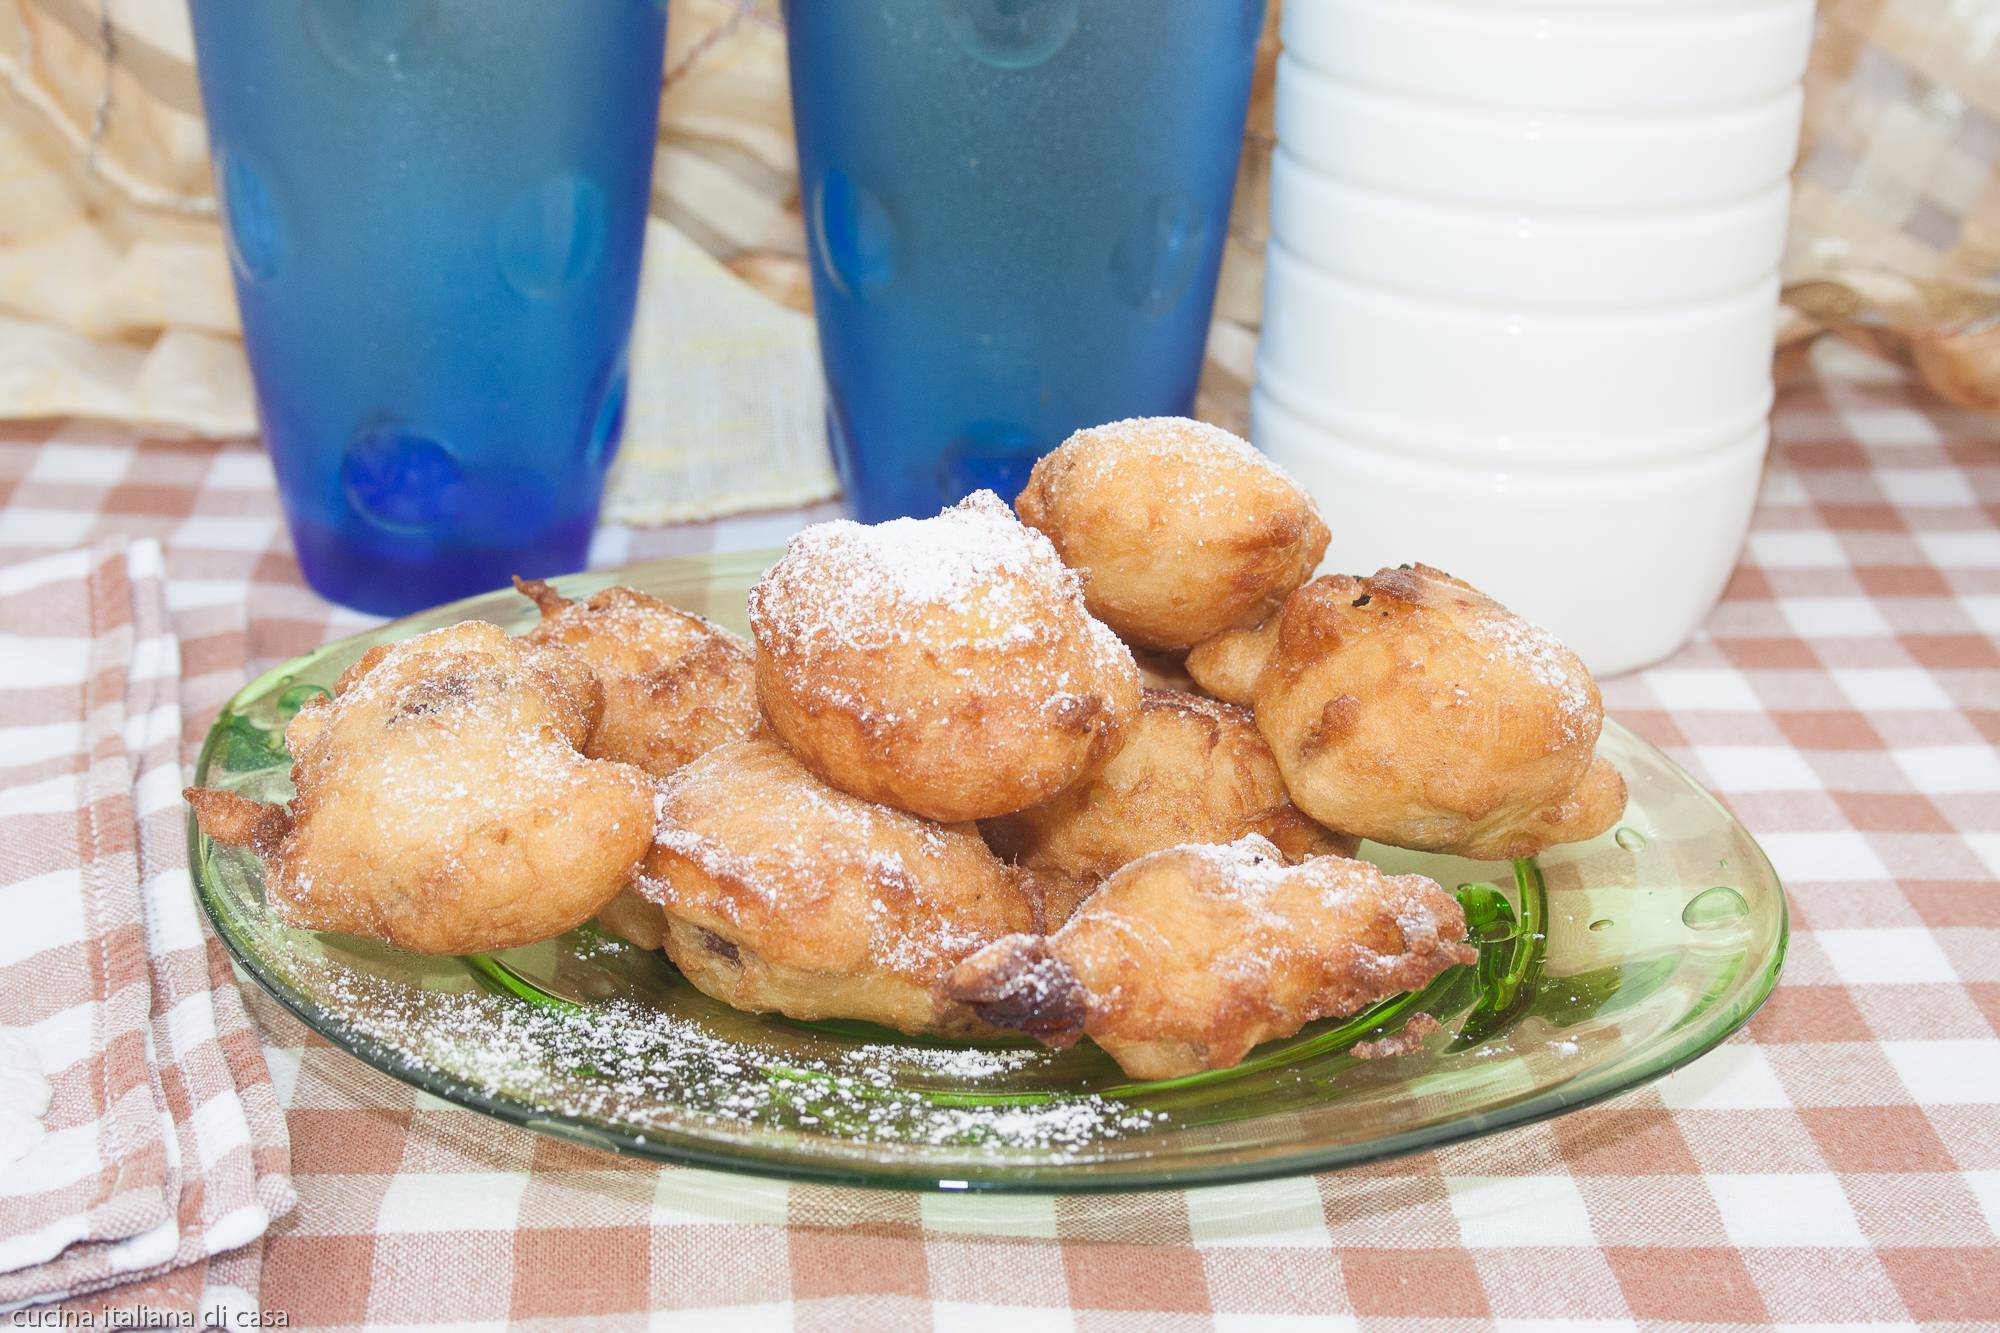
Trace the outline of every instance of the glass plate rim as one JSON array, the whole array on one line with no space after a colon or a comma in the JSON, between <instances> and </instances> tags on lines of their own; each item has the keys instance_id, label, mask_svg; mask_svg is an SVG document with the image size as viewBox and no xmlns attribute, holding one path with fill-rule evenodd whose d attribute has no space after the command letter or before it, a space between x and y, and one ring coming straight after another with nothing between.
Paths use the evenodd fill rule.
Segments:
<instances>
[{"instance_id":1,"label":"glass plate rim","mask_svg":"<svg viewBox=\"0 0 2000 1333\"><path fill-rule=\"evenodd\" d=\"M551 1119L536 1107L505 1095L491 1095L462 1080L406 1059L380 1042L327 1021L334 1016L275 972L238 932L207 867L212 848L189 811L186 821L189 858L197 899L234 963L307 1028L363 1064L443 1101L525 1130L623 1156L786 1181L886 1190L1005 1194L1114 1194L1256 1182L1371 1164L1531 1125L1645 1086L1711 1052L1748 1023L1774 991L1789 949L1789 903L1779 876L1760 843L1742 829L1774 889L1777 918L1769 956L1752 986L1732 1004L1704 1015L1697 1039L1674 1045L1672 1058L1636 1069L1599 1068L1449 1122L1351 1144L1319 1145L1248 1161L1184 1167L1092 1162L1087 1173L1058 1163L996 1164L989 1173L954 1177L877 1160L864 1167L791 1149L768 1149L668 1132L653 1136ZM199 782L224 738L222 723L245 698L258 696L301 663L359 636L396 636L417 624L489 602L498 588L363 629L279 664L245 682L225 704L196 757L195 776ZM782 552L774 550L680 556L561 576L550 581L572 596L645 574L701 573L706 578L727 567L761 571ZM1651 757L1740 829L1742 824L1709 790L1659 748L1607 716L1604 727Z\"/></svg>"}]
</instances>

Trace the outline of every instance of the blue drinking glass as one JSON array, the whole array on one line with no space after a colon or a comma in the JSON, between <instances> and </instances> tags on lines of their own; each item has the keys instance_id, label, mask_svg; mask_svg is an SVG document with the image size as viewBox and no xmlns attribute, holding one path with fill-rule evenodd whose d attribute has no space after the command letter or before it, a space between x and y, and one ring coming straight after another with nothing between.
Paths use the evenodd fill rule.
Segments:
<instances>
[{"instance_id":1,"label":"blue drinking glass","mask_svg":"<svg viewBox=\"0 0 2000 1333\"><path fill-rule=\"evenodd\" d=\"M1135 415L1187 414L1194 400L1236 173L1264 0L791 0L786 9L793 103L832 448L853 512L865 521L932 512L981 486L1014 496L1035 459L1080 427Z\"/></svg>"},{"instance_id":2,"label":"blue drinking glass","mask_svg":"<svg viewBox=\"0 0 2000 1333\"><path fill-rule=\"evenodd\" d=\"M397 614L529 576L581 568L622 422L629 336L648 204L666 19L662 0L191 0L198 63L223 217L263 428L303 575L327 598L368 611Z\"/></svg>"}]
</instances>

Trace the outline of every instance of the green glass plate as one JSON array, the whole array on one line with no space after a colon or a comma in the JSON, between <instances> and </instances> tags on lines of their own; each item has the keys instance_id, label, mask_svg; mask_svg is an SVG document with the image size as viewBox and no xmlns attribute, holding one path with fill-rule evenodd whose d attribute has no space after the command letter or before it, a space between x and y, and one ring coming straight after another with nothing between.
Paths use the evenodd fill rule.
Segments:
<instances>
[{"instance_id":1,"label":"green glass plate","mask_svg":"<svg viewBox=\"0 0 2000 1333\"><path fill-rule=\"evenodd\" d=\"M429 958L281 926L264 907L259 863L245 851L213 845L189 825L199 895L222 938L246 972L314 1029L369 1064L442 1098L520 1125L616 1152L791 1178L889 1187L1037 1191L1135 1190L1245 1180L1367 1162L1529 1122L1630 1089L1704 1054L1745 1022L1773 987L1787 943L1786 901L1771 865L1744 829L1682 770L1614 722L1600 747L1628 780L1631 806L1616 833L1508 866L1363 846L1363 854L1396 871L1418 870L1457 890L1470 914L1480 962L1446 973L1426 990L1260 1048L1238 1069L1136 1085L1088 1043L1061 1054L1024 1044L967 1045L915 1040L863 1024L805 1023L732 1011L694 990L663 960L586 927L554 941L490 957ZM219 717L198 760L197 781L272 800L290 795L282 724L370 646L473 616L519 631L535 620L526 600L501 592L441 608L320 649L250 683ZM573 596L622 581L741 630L745 592L772 557L735 555L668 561L557 580ZM1365 1061L1351 1047L1396 1032L1419 1011L1443 1024L1415 1052Z\"/></svg>"}]
</instances>

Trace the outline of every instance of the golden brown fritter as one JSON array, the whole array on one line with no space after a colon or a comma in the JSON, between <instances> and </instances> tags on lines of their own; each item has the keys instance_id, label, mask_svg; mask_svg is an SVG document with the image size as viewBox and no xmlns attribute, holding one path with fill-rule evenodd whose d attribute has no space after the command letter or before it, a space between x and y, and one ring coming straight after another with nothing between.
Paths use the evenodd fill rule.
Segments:
<instances>
[{"instance_id":1,"label":"golden brown fritter","mask_svg":"<svg viewBox=\"0 0 2000 1333\"><path fill-rule=\"evenodd\" d=\"M752 739L721 746L663 781L657 837L639 883L665 910L668 955L697 988L741 1010L778 1011L799 1019L861 1018L911 1033L965 1035L988 1031L965 1007L942 998L938 984L961 960L1002 935L1042 928L1034 882L994 857L970 825L946 826L848 795L819 781L783 744Z\"/></svg>"},{"instance_id":2,"label":"golden brown fritter","mask_svg":"<svg viewBox=\"0 0 2000 1333\"><path fill-rule=\"evenodd\" d=\"M1604 720L1598 688L1581 661L1551 637L1460 580L1421 565L1384 570L1368 578L1324 576L1294 592L1269 628L1227 644L1232 679L1253 678L1256 724L1270 744L1295 804L1325 824L1380 843L1484 859L1531 856L1551 845L1591 838L1613 825L1626 804L1623 779L1593 751ZM1260 646L1270 649L1260 671L1244 666ZM1216 679L1205 656L1195 657L1198 678Z\"/></svg>"},{"instance_id":3,"label":"golden brown fritter","mask_svg":"<svg viewBox=\"0 0 2000 1333\"><path fill-rule=\"evenodd\" d=\"M516 947L558 935L594 915L629 881L652 839L654 794L647 775L630 766L585 758L580 752L598 709L597 685L586 667L562 650L524 643L483 622L467 622L373 650L341 677L333 698L307 705L288 728L296 793L289 805L264 805L225 791L191 788L185 793L209 837L253 848L266 864L266 897L282 920L296 927L364 935L419 953L458 954Z\"/></svg>"},{"instance_id":4,"label":"golden brown fritter","mask_svg":"<svg viewBox=\"0 0 2000 1333\"><path fill-rule=\"evenodd\" d=\"M1136 1079L1161 1079L1236 1065L1262 1041L1291 1035L1315 1019L1350 1014L1390 996L1420 988L1449 967L1475 960L1458 902L1422 875L1386 876L1367 863L1327 855L1289 866L1271 843L1253 834L1231 844L1176 847L1137 860L1110 877L1053 936L1012 935L981 950L952 972L945 991L990 1024L1030 1032L1049 1045L1066 1046L1086 1034Z\"/></svg>"},{"instance_id":5,"label":"golden brown fritter","mask_svg":"<svg viewBox=\"0 0 2000 1333\"><path fill-rule=\"evenodd\" d=\"M646 896L636 882L624 889L597 914L596 923L601 929L642 949L656 951L664 948L667 924L659 905Z\"/></svg>"},{"instance_id":6,"label":"golden brown fritter","mask_svg":"<svg viewBox=\"0 0 2000 1333\"><path fill-rule=\"evenodd\" d=\"M1278 621L1275 615L1259 625L1224 633L1195 646L1184 659L1185 667L1198 688L1217 699L1248 707L1254 704L1257 679L1275 648Z\"/></svg>"},{"instance_id":7,"label":"golden brown fritter","mask_svg":"<svg viewBox=\"0 0 2000 1333\"><path fill-rule=\"evenodd\" d=\"M1178 649L1266 618L1285 596L1312 574L1330 538L1311 498L1283 471L1244 441L1222 429L1182 417L1126 420L1079 431L1037 463L1015 506L1024 522L1048 535L1066 564L1085 572L1089 609L1130 643L1148 649Z\"/></svg>"},{"instance_id":8,"label":"golden brown fritter","mask_svg":"<svg viewBox=\"0 0 2000 1333\"><path fill-rule=\"evenodd\" d=\"M1076 876L1047 871L1033 871L1022 868L1021 872L1031 880L1035 888L1040 914L1040 933L1050 933L1058 929L1070 919L1081 904L1093 894L1103 881L1098 876Z\"/></svg>"},{"instance_id":9,"label":"golden brown fritter","mask_svg":"<svg viewBox=\"0 0 2000 1333\"><path fill-rule=\"evenodd\" d=\"M603 688L603 713L584 750L588 755L632 764L661 777L717 745L753 734L760 725L751 644L704 619L630 588L612 586L579 603L564 598L547 582L515 580L515 587L538 605L543 619L526 637L530 642L559 645L585 660Z\"/></svg>"},{"instance_id":10,"label":"golden brown fritter","mask_svg":"<svg viewBox=\"0 0 2000 1333\"><path fill-rule=\"evenodd\" d=\"M1140 856L1185 843L1227 843L1253 832L1269 838L1289 860L1324 854L1352 854L1356 845L1303 816L1287 796L1277 765L1247 710L1187 693L1149 689L1143 693L1140 716L1120 751L1100 773L1027 810L983 822L981 829L997 852L1034 871L1099 880Z\"/></svg>"},{"instance_id":11,"label":"golden brown fritter","mask_svg":"<svg viewBox=\"0 0 2000 1333\"><path fill-rule=\"evenodd\" d=\"M770 726L820 777L845 791L948 823L1025 809L1104 766L1137 713L1140 681L1129 650L1086 611L1078 575L1063 567L1045 538L1020 524L993 493L981 491L930 520L900 519L869 527L841 520L807 528L749 594L749 613L758 648L757 691Z\"/></svg>"}]
</instances>

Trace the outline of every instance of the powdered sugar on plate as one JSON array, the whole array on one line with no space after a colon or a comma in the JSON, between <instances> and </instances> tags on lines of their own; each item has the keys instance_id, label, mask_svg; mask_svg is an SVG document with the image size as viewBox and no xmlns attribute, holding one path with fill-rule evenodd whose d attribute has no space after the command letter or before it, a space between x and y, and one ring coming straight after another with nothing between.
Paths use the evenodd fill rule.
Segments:
<instances>
[{"instance_id":1,"label":"powdered sugar on plate","mask_svg":"<svg viewBox=\"0 0 2000 1333\"><path fill-rule=\"evenodd\" d=\"M954 1150L954 1156L1091 1156L1093 1148L1164 1122L1161 1114L1082 1092L980 1094L975 1086L944 1090L926 1083L971 1083L1019 1071L1049 1054L1027 1049L930 1048L881 1044L812 1049L720 1035L694 1019L621 998L585 1006L540 1004L482 992L427 989L373 975L306 948L275 945L266 959L284 958L290 981L319 1003L336 1035L384 1055L443 1094L512 1104L518 1114L546 1122L567 1120L637 1136L766 1139L773 1130L811 1137L818 1151L894 1146Z\"/></svg>"},{"instance_id":2,"label":"powdered sugar on plate","mask_svg":"<svg viewBox=\"0 0 2000 1333\"><path fill-rule=\"evenodd\" d=\"M874 1044L843 1052L838 1059L843 1066L864 1072L864 1077L875 1078L885 1069L901 1069L934 1078L970 1082L992 1079L1014 1074L1049 1059L1045 1048L930 1047L925 1046Z\"/></svg>"}]
</instances>

